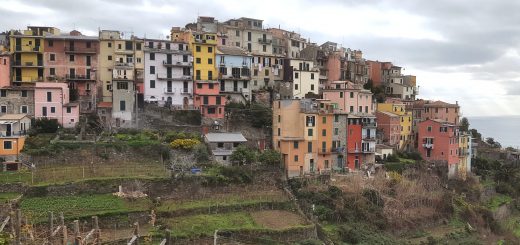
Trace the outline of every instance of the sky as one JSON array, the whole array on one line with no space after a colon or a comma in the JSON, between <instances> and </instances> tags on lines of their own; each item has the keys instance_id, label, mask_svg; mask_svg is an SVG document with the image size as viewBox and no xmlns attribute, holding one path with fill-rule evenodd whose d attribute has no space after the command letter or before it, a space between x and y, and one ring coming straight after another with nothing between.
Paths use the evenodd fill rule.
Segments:
<instances>
[{"instance_id":1,"label":"sky","mask_svg":"<svg viewBox=\"0 0 520 245\"><path fill-rule=\"evenodd\" d=\"M89 0L82 1L62 0L2 0L0 7L0 30L23 29L28 25L56 26L63 31L78 30L87 35L97 35L98 29L112 29L150 38L166 38L172 25L184 27L186 23L195 22L198 16L212 16L222 22L232 18L249 17L264 20L264 27L275 27L298 32L311 41L320 44L330 40L348 48L362 50L365 58L373 60L390 61L404 68L403 73L416 75L419 87L419 98L444 100L452 103L459 102L464 116L493 116L520 115L520 16L517 12L520 8L520 1L510 0L438 0L434 1L396 0L269 0L255 1L233 0Z\"/></svg>"}]
</instances>

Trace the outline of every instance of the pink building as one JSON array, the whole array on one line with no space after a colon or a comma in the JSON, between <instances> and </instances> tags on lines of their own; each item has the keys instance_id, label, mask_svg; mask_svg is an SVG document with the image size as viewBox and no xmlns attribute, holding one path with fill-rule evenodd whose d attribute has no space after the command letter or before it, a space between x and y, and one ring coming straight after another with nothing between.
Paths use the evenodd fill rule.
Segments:
<instances>
[{"instance_id":1,"label":"pink building","mask_svg":"<svg viewBox=\"0 0 520 245\"><path fill-rule=\"evenodd\" d=\"M97 36L85 36L77 31L73 31L69 34L63 35L50 35L45 37L44 48L45 80L49 82L66 82L69 84L71 100L81 103L81 113L87 113L91 112L95 109L96 75L95 71L98 65L99 41Z\"/></svg>"},{"instance_id":2,"label":"pink building","mask_svg":"<svg viewBox=\"0 0 520 245\"><path fill-rule=\"evenodd\" d=\"M56 119L64 128L73 128L79 120L79 107L77 103L70 103L69 90L67 83L49 82L37 82L34 87L35 91L34 93L35 113L34 111L35 118L44 118Z\"/></svg>"},{"instance_id":3,"label":"pink building","mask_svg":"<svg viewBox=\"0 0 520 245\"><path fill-rule=\"evenodd\" d=\"M226 97L219 94L220 88L219 82L215 81L197 81L196 85L194 89L194 104L195 108L200 109L202 116L208 118L224 118L224 109L226 102Z\"/></svg>"},{"instance_id":4,"label":"pink building","mask_svg":"<svg viewBox=\"0 0 520 245\"><path fill-rule=\"evenodd\" d=\"M329 86L323 90L323 99L327 99L336 104L337 108L346 113L365 114L373 115L375 108L372 97L372 93L368 90L363 89L362 85L353 83L346 81L337 81L331 82L330 86Z\"/></svg>"},{"instance_id":5,"label":"pink building","mask_svg":"<svg viewBox=\"0 0 520 245\"><path fill-rule=\"evenodd\" d=\"M10 86L10 54L7 52L3 53L5 52L0 51L0 88Z\"/></svg>"},{"instance_id":6,"label":"pink building","mask_svg":"<svg viewBox=\"0 0 520 245\"><path fill-rule=\"evenodd\" d=\"M413 102L413 114L414 119L421 121L431 119L437 119L457 125L459 124L460 110L458 103L452 104L441 101L418 100Z\"/></svg>"},{"instance_id":7,"label":"pink building","mask_svg":"<svg viewBox=\"0 0 520 245\"><path fill-rule=\"evenodd\" d=\"M448 173L450 177L456 174L457 165L459 161L458 149L459 145L458 143L459 131L458 126L441 120L433 119L435 120L429 119L418 123L418 149L424 160L440 163L444 163L448 165Z\"/></svg>"},{"instance_id":8,"label":"pink building","mask_svg":"<svg viewBox=\"0 0 520 245\"><path fill-rule=\"evenodd\" d=\"M338 52L332 52L328 55L327 60L327 62L326 67L328 71L328 82L337 81L341 79L342 78L341 73L341 54Z\"/></svg>"},{"instance_id":9,"label":"pink building","mask_svg":"<svg viewBox=\"0 0 520 245\"><path fill-rule=\"evenodd\" d=\"M378 111L376 112L377 124L377 129L384 134L382 136L382 141L384 144L394 146L400 144L400 116L389 112Z\"/></svg>"}]
</instances>

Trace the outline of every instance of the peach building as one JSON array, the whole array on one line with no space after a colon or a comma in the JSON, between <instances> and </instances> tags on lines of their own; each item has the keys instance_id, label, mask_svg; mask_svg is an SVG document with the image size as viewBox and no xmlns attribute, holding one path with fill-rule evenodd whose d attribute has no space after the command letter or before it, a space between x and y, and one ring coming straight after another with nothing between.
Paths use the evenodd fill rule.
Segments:
<instances>
[{"instance_id":1,"label":"peach building","mask_svg":"<svg viewBox=\"0 0 520 245\"><path fill-rule=\"evenodd\" d=\"M34 103L35 109L34 114L35 118L45 118L56 119L60 125L66 128L73 128L79 120L79 107L77 103L70 103L69 90L67 83L45 82L38 82L34 88Z\"/></svg>"},{"instance_id":2,"label":"peach building","mask_svg":"<svg viewBox=\"0 0 520 245\"><path fill-rule=\"evenodd\" d=\"M455 177L459 161L459 130L458 126L438 119L429 119L418 123L418 139L419 145L418 149L423 159L436 163L447 164L448 168L448 177Z\"/></svg>"},{"instance_id":3,"label":"peach building","mask_svg":"<svg viewBox=\"0 0 520 245\"><path fill-rule=\"evenodd\" d=\"M200 110L203 117L212 118L224 118L224 110L226 102L226 97L219 94L220 90L220 86L219 82L215 81L204 80L200 80L196 82L194 90L194 107Z\"/></svg>"},{"instance_id":4,"label":"peach building","mask_svg":"<svg viewBox=\"0 0 520 245\"><path fill-rule=\"evenodd\" d=\"M81 105L81 112L86 113L91 112L95 109L96 87L97 81L96 70L98 66L99 41L97 36L85 36L77 31L72 31L68 34L52 35L45 36L44 47L45 81L50 82L65 82L69 84L71 100L78 101Z\"/></svg>"},{"instance_id":5,"label":"peach building","mask_svg":"<svg viewBox=\"0 0 520 245\"><path fill-rule=\"evenodd\" d=\"M400 141L400 116L390 112L382 111L376 111L377 123L377 128L382 134L382 143L392 146L397 146Z\"/></svg>"},{"instance_id":6,"label":"peach building","mask_svg":"<svg viewBox=\"0 0 520 245\"><path fill-rule=\"evenodd\" d=\"M0 88L3 87L10 86L10 67L11 57L9 53L7 52L0 51Z\"/></svg>"}]
</instances>

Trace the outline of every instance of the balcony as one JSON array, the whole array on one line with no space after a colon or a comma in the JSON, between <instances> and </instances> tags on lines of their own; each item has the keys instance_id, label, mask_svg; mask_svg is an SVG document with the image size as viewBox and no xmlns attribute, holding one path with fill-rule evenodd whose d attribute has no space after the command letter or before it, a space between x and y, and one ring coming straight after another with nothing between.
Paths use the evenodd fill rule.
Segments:
<instances>
[{"instance_id":1,"label":"balcony","mask_svg":"<svg viewBox=\"0 0 520 245\"><path fill-rule=\"evenodd\" d=\"M66 77L67 80L85 81L95 80L95 78L94 76L86 75L71 74L67 74Z\"/></svg>"},{"instance_id":2,"label":"balcony","mask_svg":"<svg viewBox=\"0 0 520 245\"><path fill-rule=\"evenodd\" d=\"M27 131L25 130L21 130L23 131L10 131L12 132L6 131L1 131L0 134L0 138L7 138L11 137L16 138L18 137L27 135Z\"/></svg>"},{"instance_id":3,"label":"balcony","mask_svg":"<svg viewBox=\"0 0 520 245\"><path fill-rule=\"evenodd\" d=\"M209 44L216 45L217 43L217 41L216 40L208 39L194 39L194 43L205 44Z\"/></svg>"},{"instance_id":4,"label":"balcony","mask_svg":"<svg viewBox=\"0 0 520 245\"><path fill-rule=\"evenodd\" d=\"M222 93L233 94L242 94L244 92L249 92L249 90L248 89L240 88L234 88L231 90L223 90L219 91Z\"/></svg>"},{"instance_id":5,"label":"balcony","mask_svg":"<svg viewBox=\"0 0 520 245\"><path fill-rule=\"evenodd\" d=\"M362 151L364 153L375 153L375 147L369 147L367 148L363 148Z\"/></svg>"},{"instance_id":6,"label":"balcony","mask_svg":"<svg viewBox=\"0 0 520 245\"><path fill-rule=\"evenodd\" d=\"M43 50L42 46L23 45L18 45L16 46L15 47L15 52L29 52L27 53L35 52L33 53L43 52Z\"/></svg>"},{"instance_id":7,"label":"balcony","mask_svg":"<svg viewBox=\"0 0 520 245\"><path fill-rule=\"evenodd\" d=\"M171 75L168 76L168 74L160 73L161 74L157 74L157 79L162 80L182 81L192 80L192 79L191 75L185 75L174 77Z\"/></svg>"},{"instance_id":8,"label":"balcony","mask_svg":"<svg viewBox=\"0 0 520 245\"><path fill-rule=\"evenodd\" d=\"M164 93L167 94L175 94L175 90L177 90L170 87L167 88L164 88Z\"/></svg>"},{"instance_id":9,"label":"balcony","mask_svg":"<svg viewBox=\"0 0 520 245\"><path fill-rule=\"evenodd\" d=\"M376 141L376 137L371 135L363 135L362 138L364 141Z\"/></svg>"},{"instance_id":10,"label":"balcony","mask_svg":"<svg viewBox=\"0 0 520 245\"><path fill-rule=\"evenodd\" d=\"M65 53L85 54L96 54L97 52L96 48L90 47L92 48L87 48L69 47L65 47L64 49Z\"/></svg>"},{"instance_id":11,"label":"balcony","mask_svg":"<svg viewBox=\"0 0 520 245\"><path fill-rule=\"evenodd\" d=\"M192 66L191 62L173 62L163 61L163 65L167 67L190 67Z\"/></svg>"},{"instance_id":12,"label":"balcony","mask_svg":"<svg viewBox=\"0 0 520 245\"><path fill-rule=\"evenodd\" d=\"M427 149L434 149L434 144L432 143L425 143L421 145L423 146L423 147Z\"/></svg>"},{"instance_id":13,"label":"balcony","mask_svg":"<svg viewBox=\"0 0 520 245\"><path fill-rule=\"evenodd\" d=\"M134 67L133 63L123 62L116 61L115 63L115 67L122 68L126 68L130 69Z\"/></svg>"},{"instance_id":14,"label":"balcony","mask_svg":"<svg viewBox=\"0 0 520 245\"><path fill-rule=\"evenodd\" d=\"M22 82L29 83L33 83L43 81L43 77L39 77L23 76L17 76L13 77L13 82L18 83L24 83Z\"/></svg>"},{"instance_id":15,"label":"balcony","mask_svg":"<svg viewBox=\"0 0 520 245\"><path fill-rule=\"evenodd\" d=\"M182 88L184 89L181 89L180 93L183 94L192 94L192 90L187 88Z\"/></svg>"},{"instance_id":16,"label":"balcony","mask_svg":"<svg viewBox=\"0 0 520 245\"><path fill-rule=\"evenodd\" d=\"M117 54L133 54L134 52L134 50L118 49L116 49L115 52Z\"/></svg>"},{"instance_id":17,"label":"balcony","mask_svg":"<svg viewBox=\"0 0 520 245\"><path fill-rule=\"evenodd\" d=\"M364 127L368 127L373 128L377 127L377 123L375 122L363 122L362 125Z\"/></svg>"},{"instance_id":18,"label":"balcony","mask_svg":"<svg viewBox=\"0 0 520 245\"><path fill-rule=\"evenodd\" d=\"M272 39L268 39L260 38L258 40L259 43L266 44L272 44Z\"/></svg>"},{"instance_id":19,"label":"balcony","mask_svg":"<svg viewBox=\"0 0 520 245\"><path fill-rule=\"evenodd\" d=\"M39 61L35 63L36 62L27 62L15 61L13 65L13 67L30 67L39 68L43 68L43 61Z\"/></svg>"},{"instance_id":20,"label":"balcony","mask_svg":"<svg viewBox=\"0 0 520 245\"><path fill-rule=\"evenodd\" d=\"M318 154L324 154L324 155L337 153L337 148L319 148Z\"/></svg>"}]
</instances>

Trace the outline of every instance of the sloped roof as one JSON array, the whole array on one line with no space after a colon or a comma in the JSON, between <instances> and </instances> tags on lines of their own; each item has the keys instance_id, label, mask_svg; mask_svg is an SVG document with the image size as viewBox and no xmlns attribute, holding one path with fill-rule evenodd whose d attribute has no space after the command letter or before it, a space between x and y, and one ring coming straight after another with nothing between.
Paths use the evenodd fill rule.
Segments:
<instances>
[{"instance_id":1,"label":"sloped roof","mask_svg":"<svg viewBox=\"0 0 520 245\"><path fill-rule=\"evenodd\" d=\"M218 46L217 48L218 54L232 55L237 56L246 56L249 54L243 49L238 47L230 46Z\"/></svg>"},{"instance_id":2,"label":"sloped roof","mask_svg":"<svg viewBox=\"0 0 520 245\"><path fill-rule=\"evenodd\" d=\"M246 138L240 133L209 133L205 135L205 136L208 142L247 142Z\"/></svg>"},{"instance_id":3,"label":"sloped roof","mask_svg":"<svg viewBox=\"0 0 520 245\"><path fill-rule=\"evenodd\" d=\"M24 118L25 117L27 117L27 114L6 114L1 116L0 117L0 121L11 120L20 120Z\"/></svg>"},{"instance_id":4,"label":"sloped roof","mask_svg":"<svg viewBox=\"0 0 520 245\"><path fill-rule=\"evenodd\" d=\"M112 103L110 102L99 102L98 105L99 108L112 108Z\"/></svg>"}]
</instances>

